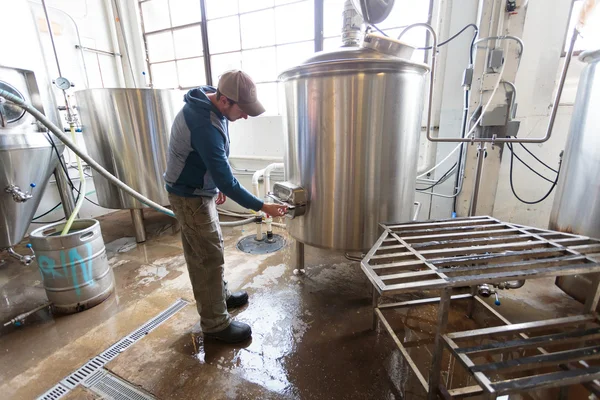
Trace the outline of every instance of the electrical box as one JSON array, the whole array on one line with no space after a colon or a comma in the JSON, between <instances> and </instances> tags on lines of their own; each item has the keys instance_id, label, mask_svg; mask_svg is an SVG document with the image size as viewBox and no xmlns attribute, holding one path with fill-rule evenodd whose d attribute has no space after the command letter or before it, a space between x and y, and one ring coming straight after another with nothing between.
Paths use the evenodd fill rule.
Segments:
<instances>
[{"instance_id":1,"label":"electrical box","mask_svg":"<svg viewBox=\"0 0 600 400\"><path fill-rule=\"evenodd\" d=\"M494 70L498 70L502 67L504 60L504 53L502 49L494 49L489 51L488 66L488 68Z\"/></svg>"},{"instance_id":2,"label":"electrical box","mask_svg":"<svg viewBox=\"0 0 600 400\"><path fill-rule=\"evenodd\" d=\"M502 105L497 105L492 109L485 112L482 119L481 124L483 126L503 126L507 124L508 116L508 105L504 104Z\"/></svg>"}]
</instances>

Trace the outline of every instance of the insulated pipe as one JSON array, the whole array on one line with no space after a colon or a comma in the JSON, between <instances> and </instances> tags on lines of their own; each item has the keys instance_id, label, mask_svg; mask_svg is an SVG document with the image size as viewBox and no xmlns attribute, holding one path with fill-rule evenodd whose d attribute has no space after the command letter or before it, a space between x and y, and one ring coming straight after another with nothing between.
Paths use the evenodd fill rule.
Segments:
<instances>
[{"instance_id":1,"label":"insulated pipe","mask_svg":"<svg viewBox=\"0 0 600 400\"><path fill-rule=\"evenodd\" d=\"M265 198L267 196L270 190L271 185L270 184L270 175L273 170L278 169L283 169L285 164L281 163L274 163L269 165L264 169L264 184L265 188L264 190L265 194Z\"/></svg>"},{"instance_id":2,"label":"insulated pipe","mask_svg":"<svg viewBox=\"0 0 600 400\"><path fill-rule=\"evenodd\" d=\"M252 183L253 193L256 197L260 197L259 181L260 177L264 175L265 169L260 169L255 172L252 177Z\"/></svg>"},{"instance_id":3,"label":"insulated pipe","mask_svg":"<svg viewBox=\"0 0 600 400\"><path fill-rule=\"evenodd\" d=\"M68 147L91 167L116 186L139 201L154 209L174 218L176 217L172 211L152 201L125 184L109 172L75 145L66 135L39 111L12 94L0 88L0 97L3 97L24 109L32 115L45 126ZM255 218L249 218L241 221L231 222L220 222L221 226L231 227L245 225L253 222Z\"/></svg>"}]
</instances>

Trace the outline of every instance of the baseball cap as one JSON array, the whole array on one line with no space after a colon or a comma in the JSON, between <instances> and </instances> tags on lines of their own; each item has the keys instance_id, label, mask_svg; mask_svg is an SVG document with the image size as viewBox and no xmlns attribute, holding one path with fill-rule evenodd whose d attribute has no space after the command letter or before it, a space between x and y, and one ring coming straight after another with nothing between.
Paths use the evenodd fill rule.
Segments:
<instances>
[{"instance_id":1,"label":"baseball cap","mask_svg":"<svg viewBox=\"0 0 600 400\"><path fill-rule=\"evenodd\" d=\"M224 73L219 79L218 88L219 92L231 100L236 102L242 111L243 111L250 116L255 117L265 112L265 109L261 103L257 100L256 86L249 75L239 70L232 70Z\"/></svg>"}]
</instances>

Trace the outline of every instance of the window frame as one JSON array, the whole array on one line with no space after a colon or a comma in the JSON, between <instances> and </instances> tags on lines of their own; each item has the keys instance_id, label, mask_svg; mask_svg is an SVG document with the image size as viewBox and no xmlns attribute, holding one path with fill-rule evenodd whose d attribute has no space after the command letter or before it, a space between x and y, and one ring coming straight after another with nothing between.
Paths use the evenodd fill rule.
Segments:
<instances>
[{"instance_id":1,"label":"window frame","mask_svg":"<svg viewBox=\"0 0 600 400\"><path fill-rule=\"evenodd\" d=\"M150 85L153 86L152 65L171 62L175 63L178 86L174 89L186 90L194 87L181 87L179 80L179 73L177 61L203 57L206 84L213 86L211 56L229 54L269 47L275 47L303 43L314 42L314 52L323 51L324 40L329 38L324 36L324 6L325 0L308 0L313 1L314 19L314 34L312 40L303 40L244 49L240 40L240 49L231 51L211 53L210 49L207 22L237 16L241 26L240 16L276 8L278 7L304 3L306 0L293 0L288 3L266 7L249 11L237 12L231 15L207 18L206 7L206 0L196 0L200 3L201 21L173 27L169 8L169 19L170 27L149 32L145 31L142 4L152 0L138 0L138 11L141 25L145 58ZM202 41L202 56L178 58L175 53L173 59L150 62L147 36L165 32L172 32L189 27L200 26ZM433 14L434 0L429 0L429 9L427 23L431 24ZM426 42L428 47L431 40L429 32L426 33ZM425 62L429 57L429 49L424 52ZM276 81L261 81L259 84L276 83ZM407 26L399 26L387 29L399 29Z\"/></svg>"}]
</instances>

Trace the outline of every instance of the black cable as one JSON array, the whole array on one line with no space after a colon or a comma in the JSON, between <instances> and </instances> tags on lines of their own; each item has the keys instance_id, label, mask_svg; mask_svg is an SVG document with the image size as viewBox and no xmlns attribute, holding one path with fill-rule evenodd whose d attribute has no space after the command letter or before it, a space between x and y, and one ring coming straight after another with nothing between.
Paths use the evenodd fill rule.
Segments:
<instances>
[{"instance_id":1,"label":"black cable","mask_svg":"<svg viewBox=\"0 0 600 400\"><path fill-rule=\"evenodd\" d=\"M369 24L369 26L373 27L375 29L380 33L386 37L389 37L386 33L377 27L377 26L373 24Z\"/></svg>"},{"instance_id":2,"label":"black cable","mask_svg":"<svg viewBox=\"0 0 600 400\"><path fill-rule=\"evenodd\" d=\"M546 167L547 168L556 173L558 172L558 171L554 169L541 160L528 149L524 145L523 143L519 143L522 148L526 151L534 158L540 163Z\"/></svg>"},{"instance_id":3,"label":"black cable","mask_svg":"<svg viewBox=\"0 0 600 400\"><path fill-rule=\"evenodd\" d=\"M62 218L57 220L51 221L31 221L32 224L51 224L63 221L65 219L64 217Z\"/></svg>"},{"instance_id":4,"label":"black cable","mask_svg":"<svg viewBox=\"0 0 600 400\"><path fill-rule=\"evenodd\" d=\"M550 183L551 183L555 182L552 180L547 178L540 173L535 170L524 161L515 153L511 144L507 142L507 146L511 152L511 157L515 157L516 158L524 165L530 170L541 178L545 180Z\"/></svg>"},{"instance_id":5,"label":"black cable","mask_svg":"<svg viewBox=\"0 0 600 400\"><path fill-rule=\"evenodd\" d=\"M42 214L34 217L32 220L33 221L34 221L45 216L49 214L58 208L62 203L60 201L59 203L54 206L54 207Z\"/></svg>"},{"instance_id":6,"label":"black cable","mask_svg":"<svg viewBox=\"0 0 600 400\"><path fill-rule=\"evenodd\" d=\"M476 24L471 23L462 28L459 32L452 36L448 39L442 42L438 43L437 47L440 47L450 42L456 38L470 27L473 27L475 31L474 36L474 37L472 41L473 44L478 33L478 28ZM428 46L430 47L422 47L416 48L419 50L429 50L433 48L433 46ZM470 46L469 51L470 51L471 47ZM472 63L472 58L471 60L471 65Z\"/></svg>"},{"instance_id":7,"label":"black cable","mask_svg":"<svg viewBox=\"0 0 600 400\"><path fill-rule=\"evenodd\" d=\"M80 190L76 189L74 185L68 172L68 169L64 161L60 155L54 142L49 132L46 132L49 140L51 144L57 155L60 164L67 177L68 182L71 189L77 191L76 203L79 198L80 194ZM90 199L89 199L86 195L85 200L99 207L103 207ZM81 181L79 187L81 189Z\"/></svg>"},{"instance_id":8,"label":"black cable","mask_svg":"<svg viewBox=\"0 0 600 400\"><path fill-rule=\"evenodd\" d=\"M556 179L552 183L552 185L548 191L541 199L534 201L527 201L520 198L517 194L514 187L513 178L513 167L515 154L510 143L507 143L507 146L511 152L510 167L509 178L511 190L513 194L517 199L523 203L532 205L533 204L537 204L545 200L552 192L556 186L560 175L561 166L561 162L559 160L559 165L557 171Z\"/></svg>"},{"instance_id":9,"label":"black cable","mask_svg":"<svg viewBox=\"0 0 600 400\"><path fill-rule=\"evenodd\" d=\"M452 167L447 171L435 182L429 186L428 187L419 189L420 188L415 189L418 191L424 191L429 190L436 186L444 181L444 177L445 178L452 173L454 169L457 165L457 163L454 163Z\"/></svg>"}]
</instances>

